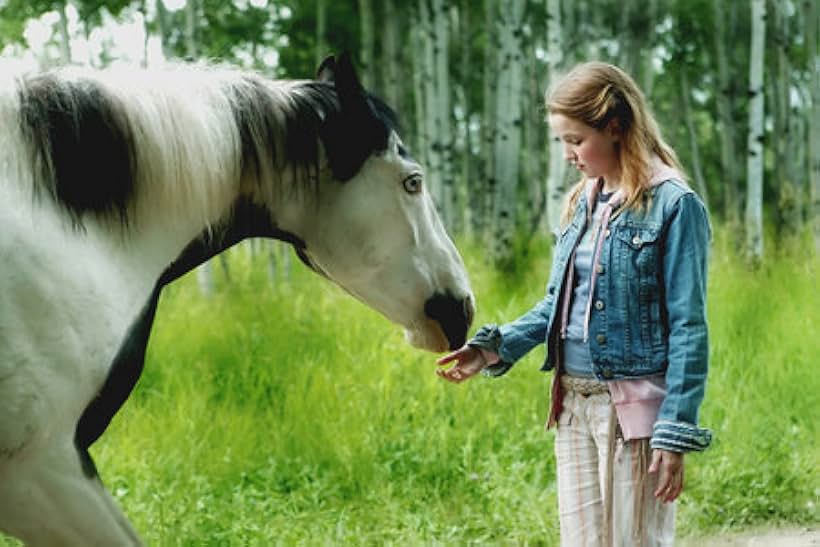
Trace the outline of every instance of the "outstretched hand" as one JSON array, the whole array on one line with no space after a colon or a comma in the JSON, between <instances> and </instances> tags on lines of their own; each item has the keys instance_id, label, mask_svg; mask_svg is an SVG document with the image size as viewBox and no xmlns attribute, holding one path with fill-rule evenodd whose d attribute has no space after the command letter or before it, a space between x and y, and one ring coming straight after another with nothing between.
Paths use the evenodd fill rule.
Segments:
<instances>
[{"instance_id":1,"label":"outstretched hand","mask_svg":"<svg viewBox=\"0 0 820 547\"><path fill-rule=\"evenodd\" d=\"M470 378L478 373L488 365L479 349L466 345L461 348L442 357L437 360L437 365L444 365L456 361L455 365L448 369L440 369L436 370L437 375L453 383L459 383Z\"/></svg>"}]
</instances>

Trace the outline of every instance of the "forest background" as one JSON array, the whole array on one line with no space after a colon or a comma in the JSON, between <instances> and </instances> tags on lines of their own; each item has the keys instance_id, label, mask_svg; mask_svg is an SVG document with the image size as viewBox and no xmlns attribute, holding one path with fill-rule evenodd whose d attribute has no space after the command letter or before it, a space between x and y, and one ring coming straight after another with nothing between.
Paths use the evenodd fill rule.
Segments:
<instances>
[{"instance_id":1,"label":"forest background","mask_svg":"<svg viewBox=\"0 0 820 547\"><path fill-rule=\"evenodd\" d=\"M398 110L406 144L427 169L426 178L446 225L465 256L479 304L477 322L511 320L539 299L548 269L551 243L563 194L579 174L568 167L544 120L543 96L553 80L579 61L598 59L616 63L632 74L645 92L665 136L679 153L693 186L708 205L715 228L709 295L712 371L701 421L715 430L716 442L705 454L691 456L677 524L685 536L763 524L817 524L819 494L817 424L820 304L817 282L820 245L820 105L819 6L815 0L335 0L0 0L0 56L4 63L43 69L66 64L156 66L168 60L223 62L279 78L310 78L325 55L351 50L367 86ZM556 544L557 526L551 433L544 433L547 379L535 371L544 353L536 351L504 378L447 387L432 375L432 357L407 348L393 326L290 262L290 251L277 243L247 242L165 291L145 370L134 396L93 451L104 479L150 545L310 543L511 543Z\"/></svg>"}]
</instances>

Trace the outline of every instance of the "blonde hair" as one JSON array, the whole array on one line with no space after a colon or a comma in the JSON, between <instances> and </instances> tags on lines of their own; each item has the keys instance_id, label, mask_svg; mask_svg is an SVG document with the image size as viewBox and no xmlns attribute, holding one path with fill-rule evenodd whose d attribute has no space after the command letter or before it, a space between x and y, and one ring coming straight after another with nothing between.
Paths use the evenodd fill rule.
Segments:
<instances>
[{"instance_id":1,"label":"blonde hair","mask_svg":"<svg viewBox=\"0 0 820 547\"><path fill-rule=\"evenodd\" d=\"M581 122L597 130L604 130L614 120L619 139L616 151L621 171L621 187L626 193L624 206L634 208L642 205L652 174L652 163L655 155L667 165L683 172L675 152L664 140L643 94L633 79L621 69L611 64L600 62L587 62L576 66L556 83L546 98L546 107L549 113L560 114ZM561 215L561 226L566 225L570 221L588 180L584 176L569 190Z\"/></svg>"}]
</instances>

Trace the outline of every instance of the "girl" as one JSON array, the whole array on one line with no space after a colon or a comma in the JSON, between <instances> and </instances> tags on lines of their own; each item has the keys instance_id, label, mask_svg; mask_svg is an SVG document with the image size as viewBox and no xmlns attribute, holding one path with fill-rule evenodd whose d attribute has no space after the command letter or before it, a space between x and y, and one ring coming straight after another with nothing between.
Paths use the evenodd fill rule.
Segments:
<instances>
[{"instance_id":1,"label":"girl","mask_svg":"<svg viewBox=\"0 0 820 547\"><path fill-rule=\"evenodd\" d=\"M545 297L519 319L503 325L484 325L464 347L439 359L439 365L456 364L436 372L445 379L458 383L482 371L490 377L503 374L535 345L547 343L547 358L542 370L555 370L549 426L558 425L555 439L561 543L562 547L672 545L674 538L674 502L684 487L684 453L706 449L712 433L698 427L698 410L704 394L708 357L706 310L707 253L711 232L704 204L686 184L675 153L664 141L642 94L631 77L613 65L593 62L577 66L559 82L546 100L552 132L564 142L566 159L582 173L582 178L570 191L564 209Z\"/></svg>"}]
</instances>

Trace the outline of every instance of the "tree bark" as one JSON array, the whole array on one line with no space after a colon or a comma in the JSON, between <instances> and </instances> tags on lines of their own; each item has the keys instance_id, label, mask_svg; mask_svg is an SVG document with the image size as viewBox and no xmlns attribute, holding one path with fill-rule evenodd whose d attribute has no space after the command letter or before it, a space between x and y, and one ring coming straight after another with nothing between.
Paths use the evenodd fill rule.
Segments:
<instances>
[{"instance_id":1,"label":"tree bark","mask_svg":"<svg viewBox=\"0 0 820 547\"><path fill-rule=\"evenodd\" d=\"M413 96L415 120L416 125L414 133L414 148L419 156L419 160L423 162L428 171L427 158L427 119L425 107L427 75L426 70L426 39L424 35L425 31L419 15L413 18L413 23L410 33L410 38L414 51L419 53L410 55L412 66ZM433 189L428 172L427 177L427 184Z\"/></svg>"},{"instance_id":2,"label":"tree bark","mask_svg":"<svg viewBox=\"0 0 820 547\"><path fill-rule=\"evenodd\" d=\"M459 156L453 163L461 168L455 178L456 189L454 205L455 212L453 234L463 233L468 238L473 237L474 194L476 189L474 183L475 174L474 163L475 162L473 136L471 129L474 119L474 108L469 91L473 69L472 24L472 1L462 0L458 5L458 26L451 32L458 38L459 60L459 71L455 82L457 110L462 113L461 119L457 120L456 131L457 135L456 142L460 141L461 149L454 148L455 154Z\"/></svg>"},{"instance_id":3,"label":"tree bark","mask_svg":"<svg viewBox=\"0 0 820 547\"><path fill-rule=\"evenodd\" d=\"M449 59L449 36L450 32L449 15L449 3L444 0L433 0L433 12L435 75L436 98L435 103L436 116L435 121L435 133L440 152L440 162L442 193L442 200L439 205L442 212L442 219L445 226L452 229L454 215L453 211L454 187L452 111L451 105Z\"/></svg>"},{"instance_id":4,"label":"tree bark","mask_svg":"<svg viewBox=\"0 0 820 547\"><path fill-rule=\"evenodd\" d=\"M399 18L396 12L395 0L384 0L384 7L386 16L384 21L382 73L384 77L384 90L385 98L392 108L398 112L403 111L401 102L399 64L399 52L398 41L399 31L398 27Z\"/></svg>"},{"instance_id":5,"label":"tree bark","mask_svg":"<svg viewBox=\"0 0 820 547\"><path fill-rule=\"evenodd\" d=\"M820 53L818 46L818 27L820 27L820 9L815 1L804 2L804 19L806 27L806 37L808 53L810 95L812 100L810 109L812 122L809 123L808 155L811 204L810 211L815 248L815 252L820 253L820 123L816 122L820 119Z\"/></svg>"},{"instance_id":6,"label":"tree bark","mask_svg":"<svg viewBox=\"0 0 820 547\"><path fill-rule=\"evenodd\" d=\"M168 37L168 13L162 0L155 0L156 14L162 53L165 60L169 59L173 56L169 46Z\"/></svg>"},{"instance_id":7,"label":"tree bark","mask_svg":"<svg viewBox=\"0 0 820 547\"><path fill-rule=\"evenodd\" d=\"M198 46L197 41L198 37L197 24L197 0L187 0L185 13L186 15L185 38L186 48L186 57L190 60L195 60L198 55Z\"/></svg>"},{"instance_id":8,"label":"tree bark","mask_svg":"<svg viewBox=\"0 0 820 547\"><path fill-rule=\"evenodd\" d=\"M679 96L682 114L686 124L690 147L690 155L693 174L698 192L706 207L709 208L708 192L703 174L702 164L700 154L697 135L691 107L690 96L691 90L685 65L679 68L680 74L679 78L680 82Z\"/></svg>"},{"instance_id":9,"label":"tree bark","mask_svg":"<svg viewBox=\"0 0 820 547\"><path fill-rule=\"evenodd\" d=\"M58 12L59 16L58 26L60 37L60 42L61 64L66 65L71 64L72 60L72 56L69 31L68 28L68 20L66 11L68 6L68 1L63 1L59 6Z\"/></svg>"},{"instance_id":10,"label":"tree bark","mask_svg":"<svg viewBox=\"0 0 820 547\"><path fill-rule=\"evenodd\" d=\"M752 25L750 55L749 90L749 126L747 146L747 190L745 219L746 241L745 250L747 258L755 264L764 258L762 209L764 133L764 60L766 0L751 0Z\"/></svg>"},{"instance_id":11,"label":"tree bark","mask_svg":"<svg viewBox=\"0 0 820 547\"><path fill-rule=\"evenodd\" d=\"M513 0L506 3L497 14L498 30L500 42L498 50L498 91L496 105L497 132L494 147L496 185L494 202L493 257L496 264L503 267L513 259L516 222L517 201L516 197L519 177L521 141L521 105L523 77L522 25L523 21L524 0Z\"/></svg>"},{"instance_id":12,"label":"tree bark","mask_svg":"<svg viewBox=\"0 0 820 547\"><path fill-rule=\"evenodd\" d=\"M316 47L315 64L317 68L328 54L329 54L326 42L326 0L316 0Z\"/></svg>"},{"instance_id":13,"label":"tree bark","mask_svg":"<svg viewBox=\"0 0 820 547\"><path fill-rule=\"evenodd\" d=\"M793 130L798 128L792 120L790 94L792 90L791 68L788 53L790 31L789 26L788 4L784 2L773 2L772 7L774 12L771 18L772 40L775 46L773 77L769 79L771 87L771 106L773 113L773 134L778 136L773 141L774 164L773 173L778 196L777 209L777 228L778 236L789 236L798 234L803 227L802 216L803 210L801 181L794 178L796 174L794 167L800 157L800 150L805 144L805 139L801 142Z\"/></svg>"},{"instance_id":14,"label":"tree bark","mask_svg":"<svg viewBox=\"0 0 820 547\"><path fill-rule=\"evenodd\" d=\"M566 177L567 165L564 155L564 148L557 136L553 135L548 124L547 129L549 164L549 172L546 182L546 220L550 231L555 232L559 226L561 205L566 189ZM547 76L548 86L552 86L563 63L561 4L561 0L547 0Z\"/></svg>"},{"instance_id":15,"label":"tree bark","mask_svg":"<svg viewBox=\"0 0 820 547\"><path fill-rule=\"evenodd\" d=\"M361 55L360 59L361 67L360 71L361 81L366 89L371 89L374 81L373 73L375 68L374 63L374 27L373 8L371 0L359 0L361 41Z\"/></svg>"},{"instance_id":16,"label":"tree bark","mask_svg":"<svg viewBox=\"0 0 820 547\"><path fill-rule=\"evenodd\" d=\"M740 198L738 188L738 167L736 148L736 138L737 132L734 115L735 91L735 85L730 75L728 57L725 46L726 40L731 41L733 35L728 33L724 22L727 15L724 9L724 0L713 0L713 9L715 54L717 67L718 88L716 98L720 131L718 131L721 145L721 161L724 195L724 214L733 234L740 225Z\"/></svg>"},{"instance_id":17,"label":"tree bark","mask_svg":"<svg viewBox=\"0 0 820 547\"><path fill-rule=\"evenodd\" d=\"M419 0L419 30L423 44L420 54L423 60L422 65L422 76L424 95L423 105L425 122L424 127L424 151L426 179L435 203L441 214L444 198L443 185L441 177L442 160L440 146L436 132L437 108L436 101L438 97L435 79L435 57L434 30L428 0Z\"/></svg>"},{"instance_id":18,"label":"tree bark","mask_svg":"<svg viewBox=\"0 0 820 547\"><path fill-rule=\"evenodd\" d=\"M419 0L419 26L424 41L423 56L424 101L426 142L425 157L427 161L427 179L439 212L446 227L451 227L452 217L453 170L451 158L452 154L452 131L448 58L448 12L444 0Z\"/></svg>"},{"instance_id":19,"label":"tree bark","mask_svg":"<svg viewBox=\"0 0 820 547\"><path fill-rule=\"evenodd\" d=\"M497 37L493 31L495 23L495 13L497 0L483 0L484 16L483 31L486 35L483 61L482 82L482 110L479 146L480 162L479 160L478 187L473 191L477 194L475 202L473 222L473 229L475 234L482 238L488 236L491 223L490 215L493 208L495 189L493 146L496 128L495 117L495 106L497 89L496 85L497 81L494 76L496 72L496 43Z\"/></svg>"}]
</instances>

